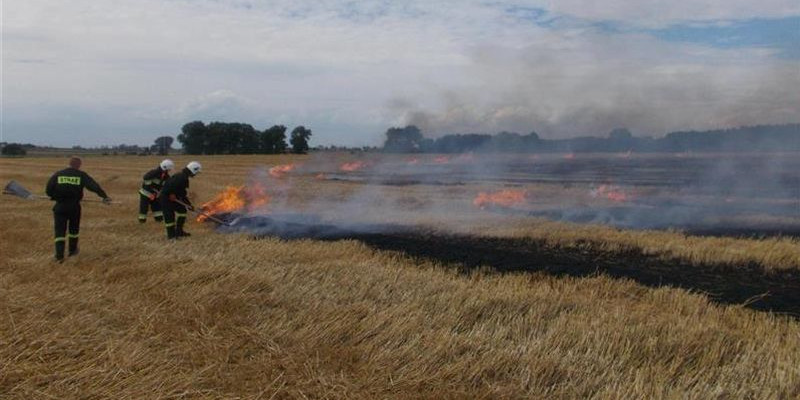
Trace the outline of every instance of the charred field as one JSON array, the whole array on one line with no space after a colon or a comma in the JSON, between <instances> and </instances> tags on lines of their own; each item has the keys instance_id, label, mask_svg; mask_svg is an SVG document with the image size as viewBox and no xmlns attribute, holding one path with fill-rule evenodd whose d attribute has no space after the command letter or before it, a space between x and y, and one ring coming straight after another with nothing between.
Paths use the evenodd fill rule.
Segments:
<instances>
[{"instance_id":1,"label":"charred field","mask_svg":"<svg viewBox=\"0 0 800 400\"><path fill-rule=\"evenodd\" d=\"M490 237L473 234L448 233L395 224L325 224L310 216L297 214L262 216L242 216L228 214L219 216L235 223L233 227L219 227L222 233L241 232L249 234L255 240L276 237L286 240L312 239L326 241L355 240L377 250L400 252L415 259L436 262L452 266L462 273L468 274L478 269L487 268L500 273L540 273L556 276L585 277L602 274L617 279L627 279L648 287L670 287L679 288L707 296L710 300L723 304L738 304L756 310L782 314L800 318L800 274L796 269L769 273L756 262L733 264L714 262L698 262L647 254L636 248L605 250L596 243L586 240L566 245L553 244L544 239L501 237Z\"/></svg>"},{"instance_id":2,"label":"charred field","mask_svg":"<svg viewBox=\"0 0 800 400\"><path fill-rule=\"evenodd\" d=\"M700 155L509 156L473 157L327 154L306 156L201 156L204 172L191 181L190 197L210 214L233 223L231 227L189 220L190 238L168 243L162 224L136 222L137 189L143 172L158 164L156 157L85 157L84 167L119 204L84 204L80 254L61 265L53 265L51 202L2 196L0 204L0 398L694 398L796 398L800 392L800 321L800 242L786 233L795 224L793 156L746 157L748 167L731 166L731 155ZM59 157L0 159L0 175L38 194L47 178L67 161ZM724 230L711 236L692 233L689 222ZM740 187L723 178L731 170L739 177ZM647 179L648 170L676 180ZM175 156L178 166L192 160L187 156ZM766 226L781 227L770 236ZM737 226L753 231L732 233Z\"/></svg>"},{"instance_id":3,"label":"charred field","mask_svg":"<svg viewBox=\"0 0 800 400\"><path fill-rule=\"evenodd\" d=\"M499 272L545 273L555 276L585 277L595 274L630 280L649 287L676 287L705 295L715 302L800 317L800 274L796 272L798 256L795 238L800 234L800 177L795 172L800 166L794 154L649 154L632 156L599 154L534 156L483 155L366 157L337 163L321 158L274 167L232 192L222 195L235 206L206 203L207 211L237 223L218 231L246 233L256 238L275 237L285 239L356 240L378 250L396 251L411 257L452 265L463 272L486 267ZM654 231L691 241L705 237L741 239L751 245L772 237L782 246L749 253L733 246L716 255L697 257L695 248L682 252L649 249L638 244L614 242L603 234L623 231L648 239ZM508 237L502 228L539 226L542 220L585 226L592 233L564 242L555 237L535 234ZM303 203L289 201L303 176L315 177L315 193L302 196ZM333 184L350 188L331 199L324 189ZM699 242L686 247L714 247L715 242ZM494 237L480 232L486 226L496 227ZM741 254L733 259L724 254L728 250ZM773 258L758 256L758 252L771 251Z\"/></svg>"}]
</instances>

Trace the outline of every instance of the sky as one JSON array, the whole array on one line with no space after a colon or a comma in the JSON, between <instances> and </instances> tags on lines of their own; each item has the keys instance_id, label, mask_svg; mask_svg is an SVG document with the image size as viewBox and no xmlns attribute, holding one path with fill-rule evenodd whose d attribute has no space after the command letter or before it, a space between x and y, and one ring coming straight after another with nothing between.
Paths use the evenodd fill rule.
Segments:
<instances>
[{"instance_id":1,"label":"sky","mask_svg":"<svg viewBox=\"0 0 800 400\"><path fill-rule=\"evenodd\" d=\"M380 146L387 127L417 124L428 138L450 133L536 132L544 138L606 135L613 128L626 127L638 136L661 136L671 131L800 122L800 0L633 0L430 1L154 0L2 0L2 141L59 146L83 145L150 144L158 136L179 134L182 125L193 120L249 123L259 130L280 123L290 128L302 124L313 131L311 145Z\"/></svg>"}]
</instances>

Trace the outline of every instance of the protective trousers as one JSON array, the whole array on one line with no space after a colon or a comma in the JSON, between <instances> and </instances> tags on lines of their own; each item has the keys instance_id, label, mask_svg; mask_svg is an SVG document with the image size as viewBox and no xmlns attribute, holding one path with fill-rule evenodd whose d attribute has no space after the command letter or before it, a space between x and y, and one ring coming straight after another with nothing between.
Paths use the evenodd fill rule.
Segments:
<instances>
[{"instance_id":1,"label":"protective trousers","mask_svg":"<svg viewBox=\"0 0 800 400\"><path fill-rule=\"evenodd\" d=\"M174 239L180 236L185 236L185 233L183 229L187 215L187 211L184 206L166 199L162 199L161 204L163 212L163 217L168 239Z\"/></svg>"},{"instance_id":2,"label":"protective trousers","mask_svg":"<svg viewBox=\"0 0 800 400\"><path fill-rule=\"evenodd\" d=\"M55 255L56 260L63 260L66 244L68 241L69 255L71 256L78 253L78 243L80 226L81 210L80 203L56 203L53 209L54 217Z\"/></svg>"},{"instance_id":3,"label":"protective trousers","mask_svg":"<svg viewBox=\"0 0 800 400\"><path fill-rule=\"evenodd\" d=\"M152 210L154 221L161 222L163 218L163 214L161 205L158 199L156 198L151 199L152 194L144 195L146 194L140 193L144 190L139 190L140 198L138 219L140 223L144 223L146 220L148 209Z\"/></svg>"}]
</instances>

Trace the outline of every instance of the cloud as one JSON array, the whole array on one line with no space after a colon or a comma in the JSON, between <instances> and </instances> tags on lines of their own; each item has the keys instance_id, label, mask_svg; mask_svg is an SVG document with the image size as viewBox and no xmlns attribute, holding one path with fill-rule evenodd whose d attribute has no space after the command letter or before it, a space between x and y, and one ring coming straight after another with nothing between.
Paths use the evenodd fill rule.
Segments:
<instances>
[{"instance_id":1,"label":"cloud","mask_svg":"<svg viewBox=\"0 0 800 400\"><path fill-rule=\"evenodd\" d=\"M386 104L400 115L399 124L415 124L430 134L512 131L526 133L534 130L548 137L603 135L616 127L627 127L639 134L662 135L672 130L730 127L740 125L796 122L800 111L800 93L792 89L800 84L799 62L776 60L763 50L726 50L661 42L647 35L610 35L581 36L555 35L546 41L523 48L515 48L498 45L485 45L472 49L472 63L468 74L472 79L469 86L440 92L436 97L422 97L417 101L410 97L397 97Z\"/></svg>"},{"instance_id":2,"label":"cloud","mask_svg":"<svg viewBox=\"0 0 800 400\"><path fill-rule=\"evenodd\" d=\"M120 0L116 2L31 0L4 3L4 108L23 111L3 125L5 136L25 138L45 113L60 109L81 109L83 115L116 115L125 132L141 131L141 141L149 143L153 124L160 130L177 129L188 119L235 119L261 126L277 123L310 125L316 143L372 143L389 125L422 119L433 129L541 130L564 135L601 131L616 123L649 132L698 124L723 124L758 121L779 122L797 111L797 95L785 88L798 86L797 62L779 59L767 48L718 49L698 43L672 43L642 32L644 27L716 22L729 19L774 18L800 14L796 1L767 0L754 5L744 1L611 2L539 1L506 2L350 1L321 0L317 2L221 0ZM117 142L88 121L81 131ZM606 20L627 28L612 32L597 27ZM9 60L35 60L43 62L14 62Z\"/></svg>"},{"instance_id":3,"label":"cloud","mask_svg":"<svg viewBox=\"0 0 800 400\"><path fill-rule=\"evenodd\" d=\"M656 0L640 0L636 1L622 0L588 1L582 0L561 0L549 2L532 2L541 6L547 6L551 12L594 21L623 21L632 25L652 27L662 27L677 23L694 22L713 22L759 18L780 18L800 15L800 2L793 0L765 0L756 2L748 0L677 0L668 2Z\"/></svg>"},{"instance_id":4,"label":"cloud","mask_svg":"<svg viewBox=\"0 0 800 400\"><path fill-rule=\"evenodd\" d=\"M176 109L172 110L172 117L176 119L189 120L204 119L220 121L235 121L250 115L256 109L255 102L240 96L230 90L218 90L189 100L179 105Z\"/></svg>"}]
</instances>

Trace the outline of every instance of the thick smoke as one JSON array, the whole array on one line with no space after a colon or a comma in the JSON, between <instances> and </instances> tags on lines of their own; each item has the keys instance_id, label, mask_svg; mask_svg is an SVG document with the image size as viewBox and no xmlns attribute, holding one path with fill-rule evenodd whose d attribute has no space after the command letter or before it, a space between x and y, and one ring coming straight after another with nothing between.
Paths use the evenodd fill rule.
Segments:
<instances>
[{"instance_id":1,"label":"thick smoke","mask_svg":"<svg viewBox=\"0 0 800 400\"><path fill-rule=\"evenodd\" d=\"M800 234L800 160L793 154L616 154L595 155L579 153L574 155L506 155L500 154L331 156L319 155L281 175L270 174L267 168L255 172L246 186L263 188L271 199L267 207L235 211L240 218L231 229L287 237L334 237L354 233L395 232L413 228L473 233L478 227L511 223L535 225L541 218L568 222L602 224L634 229L676 229L691 233L745 235Z\"/></svg>"},{"instance_id":2,"label":"thick smoke","mask_svg":"<svg viewBox=\"0 0 800 400\"><path fill-rule=\"evenodd\" d=\"M766 50L748 49L715 49L692 45L664 43L646 35L574 34L566 33L549 35L540 42L517 48L494 45L485 45L473 48L469 65L460 72L466 81L460 86L437 87L416 97L400 96L389 102L388 107L401 123L416 125L431 135L455 133L514 131L524 133L534 130L546 138L562 138L586 135L597 136L621 126L643 135L660 136L671 131L690 129L709 129L761 124L795 123L800 112L800 92L794 89L800 85L800 62L778 57Z\"/></svg>"}]
</instances>

